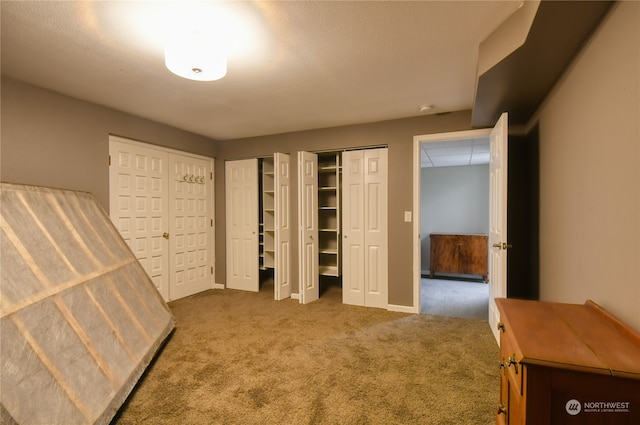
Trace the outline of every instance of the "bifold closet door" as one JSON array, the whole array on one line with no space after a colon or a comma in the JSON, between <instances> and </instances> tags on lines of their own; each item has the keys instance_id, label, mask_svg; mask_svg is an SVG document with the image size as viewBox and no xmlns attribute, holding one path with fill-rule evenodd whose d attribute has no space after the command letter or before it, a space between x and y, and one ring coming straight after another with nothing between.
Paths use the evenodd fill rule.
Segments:
<instances>
[{"instance_id":1,"label":"bifold closet door","mask_svg":"<svg viewBox=\"0 0 640 425\"><path fill-rule=\"evenodd\" d=\"M342 192L343 274L343 303L373 307L387 308L388 300L388 219L387 214L388 190L387 177L388 149L383 148L342 152L343 172Z\"/></svg>"},{"instance_id":2,"label":"bifold closet door","mask_svg":"<svg viewBox=\"0 0 640 425\"><path fill-rule=\"evenodd\" d=\"M298 212L299 234L299 285L300 303L306 304L319 299L319 273L318 268L319 264L318 251L318 191L317 154L302 151L298 153Z\"/></svg>"},{"instance_id":3,"label":"bifold closet door","mask_svg":"<svg viewBox=\"0 0 640 425\"><path fill-rule=\"evenodd\" d=\"M290 206L290 155L282 153L274 153L274 174L275 228L274 232L275 254L274 285L274 297L276 301L291 297L291 229Z\"/></svg>"},{"instance_id":4,"label":"bifold closet door","mask_svg":"<svg viewBox=\"0 0 640 425\"><path fill-rule=\"evenodd\" d=\"M259 216L258 195L258 159L246 159L248 160L226 161L225 166L226 233L226 288L259 292L259 272L258 225Z\"/></svg>"}]
</instances>

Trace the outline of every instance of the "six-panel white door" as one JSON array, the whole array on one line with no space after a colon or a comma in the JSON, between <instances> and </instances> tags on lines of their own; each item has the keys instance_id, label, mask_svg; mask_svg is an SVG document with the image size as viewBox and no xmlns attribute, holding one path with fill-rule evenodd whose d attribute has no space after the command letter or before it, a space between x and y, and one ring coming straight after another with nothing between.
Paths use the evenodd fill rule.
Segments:
<instances>
[{"instance_id":1,"label":"six-panel white door","mask_svg":"<svg viewBox=\"0 0 640 425\"><path fill-rule=\"evenodd\" d=\"M253 159L231 161L225 162L225 193L226 215L226 288L259 292L259 275L258 220L259 216L258 205L258 159Z\"/></svg>"},{"instance_id":2,"label":"six-panel white door","mask_svg":"<svg viewBox=\"0 0 640 425\"><path fill-rule=\"evenodd\" d=\"M169 206L170 224L169 232L171 271L170 293L171 299L182 298L212 288L213 272L212 268L213 260L210 247L212 246L211 229L213 225L213 216L212 207L209 196L213 182L210 161L183 155L170 154L169 159L169 197L171 201Z\"/></svg>"},{"instance_id":3,"label":"six-panel white door","mask_svg":"<svg viewBox=\"0 0 640 425\"><path fill-rule=\"evenodd\" d=\"M274 236L275 250L274 291L274 296L275 300L282 300L291 296L291 230L290 207L290 155L282 153L274 153L274 162L275 178L274 182L276 207L275 210L275 232Z\"/></svg>"},{"instance_id":4,"label":"six-panel white door","mask_svg":"<svg viewBox=\"0 0 640 425\"><path fill-rule=\"evenodd\" d=\"M298 152L298 211L299 233L299 285L300 303L306 304L319 299L319 276L318 267L319 263L318 250L318 190L317 155L309 152Z\"/></svg>"},{"instance_id":5,"label":"six-panel white door","mask_svg":"<svg viewBox=\"0 0 640 425\"><path fill-rule=\"evenodd\" d=\"M388 196L387 177L388 149L383 148L343 152L342 154L343 174L342 232L343 236L343 303L373 307L387 308L388 302L388 233L387 200Z\"/></svg>"},{"instance_id":6,"label":"six-panel white door","mask_svg":"<svg viewBox=\"0 0 640 425\"><path fill-rule=\"evenodd\" d=\"M489 315L488 320L495 337L499 345L500 341L497 326L500 320L500 314L495 303L495 298L507 297L507 203L508 149L508 113L503 113L490 134L490 197L489 272Z\"/></svg>"}]
</instances>

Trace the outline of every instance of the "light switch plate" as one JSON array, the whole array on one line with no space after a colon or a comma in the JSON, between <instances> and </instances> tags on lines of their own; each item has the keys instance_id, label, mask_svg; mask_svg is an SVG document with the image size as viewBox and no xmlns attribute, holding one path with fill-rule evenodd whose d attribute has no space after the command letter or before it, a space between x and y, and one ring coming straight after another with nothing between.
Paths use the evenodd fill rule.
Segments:
<instances>
[{"instance_id":1,"label":"light switch plate","mask_svg":"<svg viewBox=\"0 0 640 425\"><path fill-rule=\"evenodd\" d=\"M412 220L412 212L410 211L405 211L404 214L404 221L407 222L411 222Z\"/></svg>"}]
</instances>

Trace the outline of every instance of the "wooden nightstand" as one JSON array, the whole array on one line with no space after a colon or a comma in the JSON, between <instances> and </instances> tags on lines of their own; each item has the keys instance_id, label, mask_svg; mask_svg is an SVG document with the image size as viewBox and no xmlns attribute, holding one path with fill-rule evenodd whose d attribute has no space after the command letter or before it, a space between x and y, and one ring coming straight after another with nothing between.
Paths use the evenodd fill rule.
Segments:
<instances>
[{"instance_id":1,"label":"wooden nightstand","mask_svg":"<svg viewBox=\"0 0 640 425\"><path fill-rule=\"evenodd\" d=\"M500 330L500 402L497 415L497 424L561 425L580 424L605 425L640 424L640 335L593 302L589 301L582 305L552 303L511 299L495 299L501 315Z\"/></svg>"}]
</instances>

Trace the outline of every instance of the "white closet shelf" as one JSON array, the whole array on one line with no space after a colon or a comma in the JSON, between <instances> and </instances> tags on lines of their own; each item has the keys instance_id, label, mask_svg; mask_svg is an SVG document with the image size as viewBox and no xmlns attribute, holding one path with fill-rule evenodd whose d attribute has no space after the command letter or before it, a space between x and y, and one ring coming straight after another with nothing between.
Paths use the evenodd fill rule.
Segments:
<instances>
[{"instance_id":1,"label":"white closet shelf","mask_svg":"<svg viewBox=\"0 0 640 425\"><path fill-rule=\"evenodd\" d=\"M319 267L319 271L320 275L329 276L335 276L335 277L339 276L338 273L338 267L336 266L330 266L320 265Z\"/></svg>"}]
</instances>

